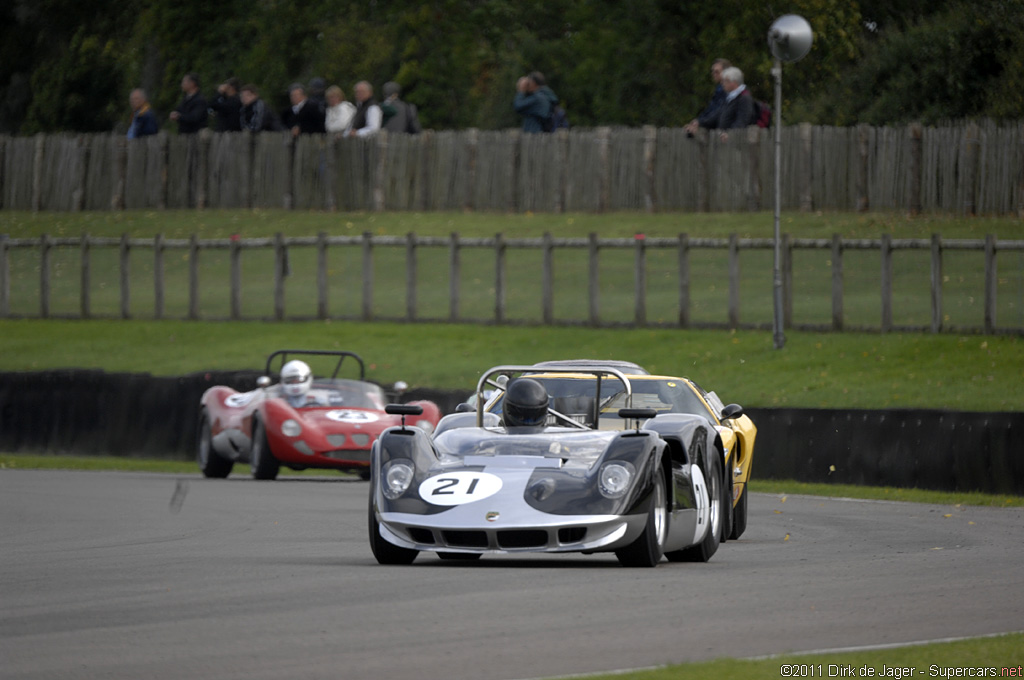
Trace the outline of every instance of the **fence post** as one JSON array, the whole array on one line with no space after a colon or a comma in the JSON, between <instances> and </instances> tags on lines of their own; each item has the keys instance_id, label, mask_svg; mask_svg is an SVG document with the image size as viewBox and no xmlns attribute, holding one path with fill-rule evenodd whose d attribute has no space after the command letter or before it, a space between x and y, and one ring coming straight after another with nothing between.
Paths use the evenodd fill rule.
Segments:
<instances>
[{"instance_id":1,"label":"fence post","mask_svg":"<svg viewBox=\"0 0 1024 680\"><path fill-rule=\"evenodd\" d=\"M127 140L123 137L112 137L109 142L113 147L115 177L114 178L114 192L111 198L111 208L114 210L123 210L125 207L125 202L127 175Z\"/></svg>"},{"instance_id":2,"label":"fence post","mask_svg":"<svg viewBox=\"0 0 1024 680\"><path fill-rule=\"evenodd\" d=\"M38 133L35 137L34 156L33 160L32 179L31 211L37 212L43 209L42 185L43 169L45 157L45 147L46 135L43 133Z\"/></svg>"},{"instance_id":3,"label":"fence post","mask_svg":"<svg viewBox=\"0 0 1024 680\"><path fill-rule=\"evenodd\" d=\"M334 134L328 134L325 139L321 140L321 156L323 159L324 175L323 179L325 208L326 211L333 212L337 211L337 201L335 193L335 188L337 183L336 172L336 148L337 140Z\"/></svg>"},{"instance_id":4,"label":"fence post","mask_svg":"<svg viewBox=\"0 0 1024 680\"><path fill-rule=\"evenodd\" d=\"M646 307L646 242L644 234L635 234L634 239L635 261L635 314L634 323L636 327L645 327L647 322Z\"/></svg>"},{"instance_id":5,"label":"fence post","mask_svg":"<svg viewBox=\"0 0 1024 680\"><path fill-rule=\"evenodd\" d=\"M157 233L154 239L154 317L158 320L163 318L164 310L164 238L162 233Z\"/></svg>"},{"instance_id":6,"label":"fence post","mask_svg":"<svg viewBox=\"0 0 1024 680\"><path fill-rule=\"evenodd\" d=\"M964 199L963 210L965 215L971 216L975 215L975 189L979 151L980 138L978 125L972 122L967 125L965 144L965 159L962 178Z\"/></svg>"},{"instance_id":7,"label":"fence post","mask_svg":"<svg viewBox=\"0 0 1024 680\"><path fill-rule=\"evenodd\" d=\"M196 321L199 317L199 261L200 249L197 236L194 232L190 237L189 252L189 305L188 318Z\"/></svg>"},{"instance_id":8,"label":"fence post","mask_svg":"<svg viewBox=\"0 0 1024 680\"><path fill-rule=\"evenodd\" d=\"M329 299L327 245L327 234L323 231L319 231L317 239L317 289L318 293L317 297L318 301L317 310L318 319L324 320L328 318L329 312ZM333 195L331 199L333 202Z\"/></svg>"},{"instance_id":9,"label":"fence post","mask_svg":"<svg viewBox=\"0 0 1024 680\"><path fill-rule=\"evenodd\" d=\"M370 321L373 317L373 255L372 232L363 232L362 255L362 306L361 317L363 321Z\"/></svg>"},{"instance_id":10,"label":"fence post","mask_svg":"<svg viewBox=\"0 0 1024 680\"><path fill-rule=\"evenodd\" d=\"M524 202L520 200L519 193L521 189L520 174L522 163L522 146L523 134L520 129L515 129L510 132L513 151L512 156L511 183L508 211L513 214L518 212L519 206Z\"/></svg>"},{"instance_id":11,"label":"fence post","mask_svg":"<svg viewBox=\"0 0 1024 680\"><path fill-rule=\"evenodd\" d=\"M241 317L241 297L242 293L241 276L241 256L242 252L240 238L239 234L232 234L230 242L229 258L230 260L230 318L238 321Z\"/></svg>"},{"instance_id":12,"label":"fence post","mask_svg":"<svg viewBox=\"0 0 1024 680\"><path fill-rule=\"evenodd\" d=\"M832 331L842 331L844 326L843 291L843 248L840 235L837 233L832 236Z\"/></svg>"},{"instance_id":13,"label":"fence post","mask_svg":"<svg viewBox=\"0 0 1024 680\"><path fill-rule=\"evenodd\" d=\"M0 233L0 317L8 317L10 313L10 283L9 236L5 233Z\"/></svg>"},{"instance_id":14,"label":"fence post","mask_svg":"<svg viewBox=\"0 0 1024 680\"><path fill-rule=\"evenodd\" d=\"M119 250L120 270L121 318L126 319L130 318L130 246L127 232L123 233L121 238Z\"/></svg>"},{"instance_id":15,"label":"fence post","mask_svg":"<svg viewBox=\"0 0 1024 680\"><path fill-rule=\"evenodd\" d=\"M274 238L274 252L275 256L274 279L274 319L281 322L284 318L285 312L285 279L288 267L286 246L285 248L283 233L277 232Z\"/></svg>"},{"instance_id":16,"label":"fence post","mask_svg":"<svg viewBox=\"0 0 1024 680\"><path fill-rule=\"evenodd\" d=\"M551 325L553 321L553 247L551 232L545 232L543 236L543 244L542 249L543 253L542 296L542 317L544 325Z\"/></svg>"},{"instance_id":17,"label":"fence post","mask_svg":"<svg viewBox=\"0 0 1024 680\"><path fill-rule=\"evenodd\" d=\"M643 163L645 179L644 206L647 213L655 212L657 208L657 196L655 171L657 144L657 127L647 124L643 129L644 142L643 151Z\"/></svg>"},{"instance_id":18,"label":"fence post","mask_svg":"<svg viewBox=\"0 0 1024 680\"><path fill-rule=\"evenodd\" d=\"M559 170L554 209L556 213L563 213L566 211L569 162L569 130L562 128L555 131L555 139L558 150L558 158Z\"/></svg>"},{"instance_id":19,"label":"fence post","mask_svg":"<svg viewBox=\"0 0 1024 680\"><path fill-rule=\"evenodd\" d=\"M756 126L750 126L746 129L748 145L748 172L747 195L747 209L751 212L757 212L760 208L760 197L761 193L760 178L760 150L761 128Z\"/></svg>"},{"instance_id":20,"label":"fence post","mask_svg":"<svg viewBox=\"0 0 1024 680\"><path fill-rule=\"evenodd\" d=\"M923 129L920 123L916 122L909 125L910 149L910 180L909 211L910 215L918 215L922 208L922 184L923 162Z\"/></svg>"},{"instance_id":21,"label":"fence post","mask_svg":"<svg viewBox=\"0 0 1024 680\"><path fill-rule=\"evenodd\" d=\"M728 308L728 321L730 329L737 329L739 325L739 289L740 269L739 260L738 237L736 233L730 233L728 241L728 265L729 285Z\"/></svg>"},{"instance_id":22,"label":"fence post","mask_svg":"<svg viewBox=\"0 0 1024 680\"><path fill-rule=\"evenodd\" d=\"M942 294L943 272L941 238L939 234L932 234L931 239L931 304L932 310L931 333L941 333L943 322L943 307Z\"/></svg>"},{"instance_id":23,"label":"fence post","mask_svg":"<svg viewBox=\"0 0 1024 680\"><path fill-rule=\"evenodd\" d=\"M160 154L160 190L157 209L162 210L166 209L168 201L169 185L169 175L168 171L169 161L169 136L164 132L159 132L158 143Z\"/></svg>"},{"instance_id":24,"label":"fence post","mask_svg":"<svg viewBox=\"0 0 1024 680\"><path fill-rule=\"evenodd\" d=\"M416 290L417 268L417 249L416 236L414 232L408 232L406 238L406 320L411 322L416 320L417 314L417 301Z\"/></svg>"},{"instance_id":25,"label":"fence post","mask_svg":"<svg viewBox=\"0 0 1024 680\"><path fill-rule=\"evenodd\" d=\"M73 201L72 210L76 212L84 211L87 186L89 161L90 153L90 147L85 136L81 134L77 139L77 147L79 158L79 171L76 178L76 186L73 192Z\"/></svg>"},{"instance_id":26,"label":"fence post","mask_svg":"<svg viewBox=\"0 0 1024 680\"><path fill-rule=\"evenodd\" d=\"M466 133L467 177L466 185L464 186L463 205L463 209L467 212L472 212L475 206L474 203L475 189L477 185L478 160L479 148L479 130L476 128L470 128Z\"/></svg>"},{"instance_id":27,"label":"fence post","mask_svg":"<svg viewBox=\"0 0 1024 680\"><path fill-rule=\"evenodd\" d=\"M419 167L417 173L417 184L418 190L416 198L415 210L427 211L431 204L433 175L431 171L435 154L436 142L433 130L424 130L417 136L420 147Z\"/></svg>"},{"instance_id":28,"label":"fence post","mask_svg":"<svg viewBox=\"0 0 1024 680\"><path fill-rule=\"evenodd\" d=\"M788 330L792 327L793 305L793 248L789 234L783 233L781 236L782 260L781 264L783 305L783 327Z\"/></svg>"},{"instance_id":29,"label":"fence post","mask_svg":"<svg viewBox=\"0 0 1024 680\"><path fill-rule=\"evenodd\" d=\"M690 283L689 250L688 235L685 233L680 233L678 237L678 258L679 280L679 325L683 328L688 328L690 324Z\"/></svg>"},{"instance_id":30,"label":"fence post","mask_svg":"<svg viewBox=\"0 0 1024 680\"><path fill-rule=\"evenodd\" d=\"M801 153L800 202L800 211L805 212L813 211L813 128L811 124L802 122L798 125Z\"/></svg>"},{"instance_id":31,"label":"fence post","mask_svg":"<svg viewBox=\"0 0 1024 680\"><path fill-rule=\"evenodd\" d=\"M869 150L870 126L862 123L857 125L858 147L857 196L856 208L858 212L867 212L870 206L869 193Z\"/></svg>"},{"instance_id":32,"label":"fence post","mask_svg":"<svg viewBox=\"0 0 1024 680\"><path fill-rule=\"evenodd\" d=\"M212 133L209 128L202 128L198 134L198 162L196 185L196 207L201 210L206 208L208 202L209 150Z\"/></svg>"},{"instance_id":33,"label":"fence post","mask_svg":"<svg viewBox=\"0 0 1024 680\"><path fill-rule=\"evenodd\" d=\"M90 285L91 279L91 269L90 246L89 237L87 233L83 232L80 238L80 314L81 318L86 319L90 318L91 314Z\"/></svg>"},{"instance_id":34,"label":"fence post","mask_svg":"<svg viewBox=\"0 0 1024 680\"><path fill-rule=\"evenodd\" d=\"M886 333L891 331L892 325L892 259L891 236L887 234L882 234L880 251L881 255L881 332Z\"/></svg>"},{"instance_id":35,"label":"fence post","mask_svg":"<svg viewBox=\"0 0 1024 680\"><path fill-rule=\"evenodd\" d=\"M990 334L995 333L996 323L997 274L996 249L996 237L992 234L987 234L985 240L985 288L984 325L985 333Z\"/></svg>"},{"instance_id":36,"label":"fence post","mask_svg":"<svg viewBox=\"0 0 1024 680\"><path fill-rule=\"evenodd\" d=\"M505 322L506 310L506 245L504 237L502 233L497 233L495 239L495 254L496 258L495 273L496 277L495 284L495 319L496 323L501 324Z\"/></svg>"},{"instance_id":37,"label":"fence post","mask_svg":"<svg viewBox=\"0 0 1024 680\"><path fill-rule=\"evenodd\" d=\"M461 276L460 265L460 246L458 233L452 232L450 236L449 257L449 276L450 304L449 317L450 321L455 322L459 320L460 294L460 280Z\"/></svg>"},{"instance_id":38,"label":"fence post","mask_svg":"<svg viewBox=\"0 0 1024 680\"><path fill-rule=\"evenodd\" d=\"M373 174L373 210L380 213L386 209L386 199L387 173L388 165L387 161L388 151L388 132L381 128L374 136L377 147L377 160Z\"/></svg>"},{"instance_id":39,"label":"fence post","mask_svg":"<svg viewBox=\"0 0 1024 680\"><path fill-rule=\"evenodd\" d=\"M709 163L709 150L710 144L708 131L700 127L694 137L698 145L698 212L710 212L710 191L711 183Z\"/></svg>"},{"instance_id":40,"label":"fence post","mask_svg":"<svg viewBox=\"0 0 1024 680\"><path fill-rule=\"evenodd\" d=\"M610 204L611 183L610 174L610 137L611 131L610 127L598 127L596 131L596 140L598 148L599 180L598 213L607 212Z\"/></svg>"},{"instance_id":41,"label":"fence post","mask_svg":"<svg viewBox=\"0 0 1024 680\"><path fill-rule=\"evenodd\" d=\"M48 236L45 232L40 238L40 317L45 319L49 317L50 307L50 256L51 244Z\"/></svg>"},{"instance_id":42,"label":"fence post","mask_svg":"<svg viewBox=\"0 0 1024 680\"><path fill-rule=\"evenodd\" d=\"M599 301L599 253L598 236L595 232L591 232L588 237L588 301L589 319L590 325L595 327L600 325Z\"/></svg>"}]
</instances>

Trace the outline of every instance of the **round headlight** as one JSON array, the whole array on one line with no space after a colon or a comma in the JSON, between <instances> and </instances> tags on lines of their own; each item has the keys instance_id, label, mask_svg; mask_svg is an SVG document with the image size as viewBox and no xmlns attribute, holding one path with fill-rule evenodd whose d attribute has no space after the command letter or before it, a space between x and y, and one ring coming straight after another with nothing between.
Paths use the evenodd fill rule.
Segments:
<instances>
[{"instance_id":1,"label":"round headlight","mask_svg":"<svg viewBox=\"0 0 1024 680\"><path fill-rule=\"evenodd\" d=\"M391 460L384 466L383 477L383 486L382 490L385 497L392 500L397 498L406 492L414 479L414 469L410 461L406 460Z\"/></svg>"},{"instance_id":2,"label":"round headlight","mask_svg":"<svg viewBox=\"0 0 1024 680\"><path fill-rule=\"evenodd\" d=\"M434 431L434 426L432 422L424 419L416 422L416 427L424 431L425 433L430 434Z\"/></svg>"},{"instance_id":3,"label":"round headlight","mask_svg":"<svg viewBox=\"0 0 1024 680\"><path fill-rule=\"evenodd\" d=\"M633 465L625 461L615 461L604 465L601 469L599 475L599 489L602 495L608 498L613 499L622 497L630 487L630 483L635 472Z\"/></svg>"},{"instance_id":4,"label":"round headlight","mask_svg":"<svg viewBox=\"0 0 1024 680\"><path fill-rule=\"evenodd\" d=\"M281 431L285 436L292 437L296 437L300 435L302 431L301 425L295 419L288 419L283 422L281 426Z\"/></svg>"}]
</instances>

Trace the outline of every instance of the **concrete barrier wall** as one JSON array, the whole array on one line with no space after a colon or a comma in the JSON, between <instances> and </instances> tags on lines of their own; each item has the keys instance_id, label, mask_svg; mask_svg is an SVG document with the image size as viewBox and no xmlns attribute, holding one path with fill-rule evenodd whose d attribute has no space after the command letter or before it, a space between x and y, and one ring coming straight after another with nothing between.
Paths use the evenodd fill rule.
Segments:
<instances>
[{"instance_id":1,"label":"concrete barrier wall","mask_svg":"<svg viewBox=\"0 0 1024 680\"><path fill-rule=\"evenodd\" d=\"M891 410L751 409L747 411L758 427L753 474L757 478L986 492L1024 495L1024 413L957 412L913 409ZM241 391L254 389L259 371L197 373L179 377L159 377L88 370L61 370L40 372L0 373L0 451L158 457L185 460L192 459L200 396L212 385L229 385ZM416 388L403 394L401 401L428 399L437 402L443 413L450 413L470 392Z\"/></svg>"}]
</instances>

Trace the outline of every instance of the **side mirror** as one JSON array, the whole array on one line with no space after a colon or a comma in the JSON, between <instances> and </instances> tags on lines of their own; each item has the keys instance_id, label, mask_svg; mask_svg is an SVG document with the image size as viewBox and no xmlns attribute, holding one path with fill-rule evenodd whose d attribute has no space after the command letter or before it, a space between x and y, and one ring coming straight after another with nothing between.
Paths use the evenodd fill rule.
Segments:
<instances>
[{"instance_id":1,"label":"side mirror","mask_svg":"<svg viewBox=\"0 0 1024 680\"><path fill-rule=\"evenodd\" d=\"M743 407L738 404L733 403L724 407L721 414L721 420L727 420L741 417L744 413Z\"/></svg>"},{"instance_id":2,"label":"side mirror","mask_svg":"<svg viewBox=\"0 0 1024 680\"><path fill-rule=\"evenodd\" d=\"M270 386L272 382L271 378L267 376L260 376L256 382L257 386L261 388L265 388Z\"/></svg>"}]
</instances>

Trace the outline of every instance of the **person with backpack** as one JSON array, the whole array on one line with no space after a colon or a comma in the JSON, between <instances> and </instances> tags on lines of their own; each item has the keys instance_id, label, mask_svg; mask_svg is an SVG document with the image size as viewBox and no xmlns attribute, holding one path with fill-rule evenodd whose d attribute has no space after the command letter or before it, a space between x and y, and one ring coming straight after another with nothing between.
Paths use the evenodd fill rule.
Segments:
<instances>
[{"instance_id":1,"label":"person with backpack","mask_svg":"<svg viewBox=\"0 0 1024 680\"><path fill-rule=\"evenodd\" d=\"M383 128L390 132L402 132L412 134L419 134L422 129L418 117L417 107L400 99L401 87L397 82L389 81L383 85L384 100L380 105L383 118Z\"/></svg>"},{"instance_id":2,"label":"person with backpack","mask_svg":"<svg viewBox=\"0 0 1024 680\"><path fill-rule=\"evenodd\" d=\"M546 91L541 91L541 86L533 76L538 75L536 71L532 75L520 77L517 83L517 93L513 102L513 107L523 118L523 132L530 133L544 132L550 118L552 109L552 98L554 94L548 87ZM557 101L557 97L553 98Z\"/></svg>"},{"instance_id":3,"label":"person with backpack","mask_svg":"<svg viewBox=\"0 0 1024 680\"><path fill-rule=\"evenodd\" d=\"M537 87L537 92L542 94L549 99L551 106L549 115L542 123L543 132L553 132L560 128L569 128L569 123L568 118L563 108L561 107L559 98L550 87L546 85L546 80L542 73L535 71L530 73L528 77Z\"/></svg>"},{"instance_id":4,"label":"person with backpack","mask_svg":"<svg viewBox=\"0 0 1024 680\"><path fill-rule=\"evenodd\" d=\"M720 139L725 142L728 138L728 129L743 128L756 123L755 116L755 102L750 92L743 83L743 73L738 67L730 67L723 70L721 80L726 97L719 116L718 127L721 131Z\"/></svg>"}]
</instances>

